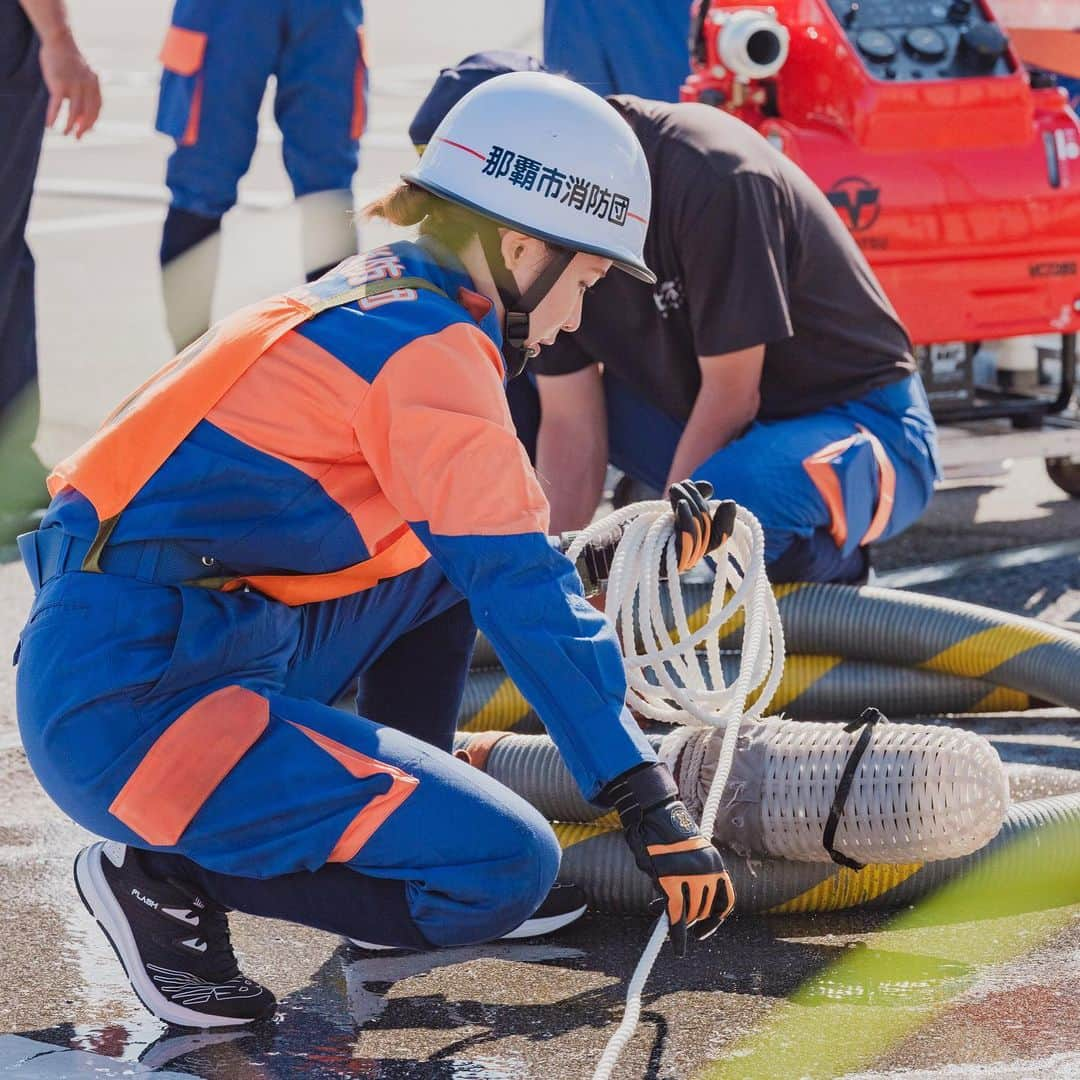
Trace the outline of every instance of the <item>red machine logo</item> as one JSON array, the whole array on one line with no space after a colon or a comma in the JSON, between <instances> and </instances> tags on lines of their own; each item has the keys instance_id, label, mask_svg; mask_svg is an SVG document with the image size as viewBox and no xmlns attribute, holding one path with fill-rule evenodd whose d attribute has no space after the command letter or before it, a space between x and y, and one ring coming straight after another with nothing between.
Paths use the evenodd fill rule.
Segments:
<instances>
[{"instance_id":1,"label":"red machine logo","mask_svg":"<svg viewBox=\"0 0 1080 1080\"><path fill-rule=\"evenodd\" d=\"M864 178L857 176L850 176L838 179L826 193L828 200L846 219L849 229L853 232L860 232L872 228L880 215L880 190Z\"/></svg>"}]
</instances>

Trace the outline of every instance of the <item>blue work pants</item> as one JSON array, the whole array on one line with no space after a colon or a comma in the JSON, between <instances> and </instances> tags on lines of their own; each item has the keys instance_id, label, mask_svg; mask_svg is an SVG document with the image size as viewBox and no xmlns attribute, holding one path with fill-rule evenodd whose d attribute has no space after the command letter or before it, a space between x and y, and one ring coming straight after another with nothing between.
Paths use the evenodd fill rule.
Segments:
<instances>
[{"instance_id":1,"label":"blue work pants","mask_svg":"<svg viewBox=\"0 0 1080 1080\"><path fill-rule=\"evenodd\" d=\"M886 540L915 523L930 501L938 471L935 428L921 380L915 375L854 399L799 417L759 421L693 470L693 478L711 481L717 498L731 498L757 515L765 531L767 567L771 581L860 581L868 564L862 541L872 523L881 495L881 478L870 435L884 448L895 474L892 509L877 539ZM611 373L603 376L610 463L656 493L663 488L685 425L667 415ZM509 402L522 443L534 448L537 425L536 392L531 383L519 378ZM831 446L837 447L821 465L833 475L839 497L830 506L805 463ZM844 523L844 541L836 543L838 518Z\"/></svg>"},{"instance_id":2,"label":"blue work pants","mask_svg":"<svg viewBox=\"0 0 1080 1080\"><path fill-rule=\"evenodd\" d=\"M63 572L43 584L21 638L17 680L19 727L30 762L45 790L70 817L99 835L153 852L145 861L151 872L191 878L220 903L255 914L283 918L380 944L415 948L468 944L497 937L522 922L540 905L557 873L560 849L549 825L531 806L489 777L448 753L475 634L467 606L432 560L418 568L351 597L291 608L252 591L222 592L190 586L169 586L106 573ZM360 717L330 706L358 676ZM160 832L168 821L182 830L167 843Z\"/></svg>"},{"instance_id":3,"label":"blue work pants","mask_svg":"<svg viewBox=\"0 0 1080 1080\"><path fill-rule=\"evenodd\" d=\"M550 71L567 75L600 95L630 94L654 100L677 101L680 86L690 71L688 39L690 23L690 5L684 0L568 0L545 0L543 30L544 64Z\"/></svg>"},{"instance_id":4,"label":"blue work pants","mask_svg":"<svg viewBox=\"0 0 1080 1080\"><path fill-rule=\"evenodd\" d=\"M248 169L258 137L258 113L269 77L276 76L275 118L283 136L283 160L296 196L327 190L349 190L358 162L358 133L363 128L367 73L361 38L362 8L358 0L177 0L165 48L156 127L178 142L169 159L166 178L174 208L218 220L236 201L238 182Z\"/></svg>"}]
</instances>

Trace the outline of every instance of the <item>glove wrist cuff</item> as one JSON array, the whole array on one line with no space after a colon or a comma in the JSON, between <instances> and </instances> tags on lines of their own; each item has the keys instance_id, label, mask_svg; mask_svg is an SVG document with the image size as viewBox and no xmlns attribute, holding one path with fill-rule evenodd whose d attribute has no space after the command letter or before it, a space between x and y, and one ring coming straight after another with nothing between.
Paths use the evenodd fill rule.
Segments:
<instances>
[{"instance_id":1,"label":"glove wrist cuff","mask_svg":"<svg viewBox=\"0 0 1080 1080\"><path fill-rule=\"evenodd\" d=\"M637 822L645 812L658 805L679 797L677 786L668 767L659 761L639 766L621 775L607 785L600 794L600 800L617 810L624 827Z\"/></svg>"}]
</instances>

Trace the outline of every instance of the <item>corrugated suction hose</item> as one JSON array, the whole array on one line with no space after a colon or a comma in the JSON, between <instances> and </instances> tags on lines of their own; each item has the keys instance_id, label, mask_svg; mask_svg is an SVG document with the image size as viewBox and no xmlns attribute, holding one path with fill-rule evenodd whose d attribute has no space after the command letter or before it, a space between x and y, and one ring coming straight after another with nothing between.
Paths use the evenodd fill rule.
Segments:
<instances>
[{"instance_id":1,"label":"corrugated suction hose","mask_svg":"<svg viewBox=\"0 0 1080 1080\"><path fill-rule=\"evenodd\" d=\"M874 698L887 702L893 715L925 715L953 711L973 712L1023 709L1044 702L1080 709L1080 635L1034 620L959 601L888 589L815 584L774 586L786 641L787 671L771 707L795 716L816 717L852 714ZM491 671L499 665L489 644L480 638L474 657L474 701L486 694L480 704L463 713L463 724L510 727L527 719L529 708L510 688L477 719L500 683ZM689 627L696 628L704 624L713 593L710 585L688 584L681 590ZM720 629L717 644L721 650L738 649L743 633L738 617ZM667 596L661 596L665 620L672 627L675 621Z\"/></svg>"},{"instance_id":2,"label":"corrugated suction hose","mask_svg":"<svg viewBox=\"0 0 1080 1080\"><path fill-rule=\"evenodd\" d=\"M890 909L910 905L959 875L979 874L987 896L986 914L1053 907L1080 901L1080 794L1069 794L1010 805L999 834L987 845L961 858L903 864L870 864L858 871L825 863L770 858L751 860L733 857L726 860L737 897L736 912L783 913L836 911L849 908ZM618 829L611 824L556 824L554 828L564 849L560 878L581 885L595 910L619 914L646 914L655 895L650 880L638 870Z\"/></svg>"},{"instance_id":3,"label":"corrugated suction hose","mask_svg":"<svg viewBox=\"0 0 1080 1080\"><path fill-rule=\"evenodd\" d=\"M975 868L1022 835L1029 838L1019 867L1014 859L1001 865L1041 879L1058 875L1060 887L1044 892L1045 906L1080 900L1080 791L1011 804L995 838L986 846L960 857L928 861L913 855L905 861L871 863L858 872L823 861L801 861L757 853L747 858L732 851L726 861L736 889L737 911L778 913L828 911L854 907L886 908L907 905L954 877ZM582 798L550 739L540 736L498 735L459 735L456 748L551 818L564 850L560 878L582 885L594 909L622 914L645 914L654 895L649 879L638 870L612 816ZM1014 766L1009 769L1015 793L1059 789L1070 780L1080 785L1080 779L1072 771L1034 766ZM684 796L693 804L697 796L686 788L700 789L701 777L690 774L685 759L674 762ZM948 728L929 728L943 736L974 736ZM729 817L713 832L731 835ZM1009 881L1010 889L1030 890L1026 884ZM747 759L744 749L735 760L741 769ZM1038 896L1032 895L1025 906L1039 907ZM987 887L1006 884L992 875ZM659 749L663 737L654 734L650 739Z\"/></svg>"}]
</instances>

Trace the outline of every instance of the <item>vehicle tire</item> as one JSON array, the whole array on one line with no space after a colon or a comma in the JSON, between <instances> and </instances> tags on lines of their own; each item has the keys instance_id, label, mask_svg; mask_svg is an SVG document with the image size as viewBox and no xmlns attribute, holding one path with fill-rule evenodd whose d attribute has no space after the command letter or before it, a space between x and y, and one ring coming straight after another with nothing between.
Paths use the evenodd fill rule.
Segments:
<instances>
[{"instance_id":1,"label":"vehicle tire","mask_svg":"<svg viewBox=\"0 0 1080 1080\"><path fill-rule=\"evenodd\" d=\"M1045 460L1046 470L1051 480L1060 488L1075 498L1080 498L1080 458L1072 457L1050 457Z\"/></svg>"}]
</instances>

